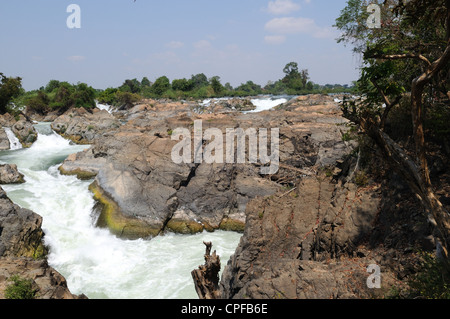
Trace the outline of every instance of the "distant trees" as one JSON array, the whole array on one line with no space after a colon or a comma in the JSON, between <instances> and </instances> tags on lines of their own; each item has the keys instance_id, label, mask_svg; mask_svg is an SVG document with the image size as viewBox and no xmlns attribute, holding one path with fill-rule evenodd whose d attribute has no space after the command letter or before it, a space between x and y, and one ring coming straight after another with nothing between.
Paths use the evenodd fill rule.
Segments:
<instances>
[{"instance_id":1,"label":"distant trees","mask_svg":"<svg viewBox=\"0 0 450 319\"><path fill-rule=\"evenodd\" d=\"M14 77L7 77L2 73L0 73L0 114L3 114L7 112L7 109L10 103L13 98L18 96L22 92L21 77L12 78Z\"/></svg>"},{"instance_id":2,"label":"distant trees","mask_svg":"<svg viewBox=\"0 0 450 319\"><path fill-rule=\"evenodd\" d=\"M111 87L104 90L96 90L84 83L72 84L55 80L51 80L44 86L37 90L26 92L21 88L21 78L6 78L0 73L1 78L0 97L0 112L5 112L7 104L11 104L11 99L19 107L28 106L31 110L43 114L55 110L62 112L72 107L83 107L87 109L95 107L96 99L99 103L111 105L121 108L129 108L143 98L194 99L198 99L218 97L256 96L262 94L278 95L283 94L295 95L313 93L325 93L350 91L351 88L338 85L331 85L321 86L310 81L308 69L300 69L297 62L289 62L283 69L285 76L281 79L274 82L270 81L263 87L250 80L235 87L228 82L223 85L219 76L213 76L209 78L203 73L195 74L190 77L170 80L167 76L161 76L152 83L148 77L143 77L141 81L135 78L126 80L118 87Z\"/></svg>"},{"instance_id":3,"label":"distant trees","mask_svg":"<svg viewBox=\"0 0 450 319\"><path fill-rule=\"evenodd\" d=\"M286 86L286 87L296 92L307 89L307 83L309 79L309 72L306 68L300 71L299 72L298 63L294 62L290 62L284 67L283 72L285 73L285 77L281 80Z\"/></svg>"},{"instance_id":4,"label":"distant trees","mask_svg":"<svg viewBox=\"0 0 450 319\"><path fill-rule=\"evenodd\" d=\"M40 114L45 114L51 111L58 111L60 114L72 107L91 109L95 107L96 90L84 83L79 83L74 85L67 82L62 82L55 80L51 80L43 89L36 91L31 91L24 95L22 103L30 108L30 110L34 111Z\"/></svg>"}]
</instances>

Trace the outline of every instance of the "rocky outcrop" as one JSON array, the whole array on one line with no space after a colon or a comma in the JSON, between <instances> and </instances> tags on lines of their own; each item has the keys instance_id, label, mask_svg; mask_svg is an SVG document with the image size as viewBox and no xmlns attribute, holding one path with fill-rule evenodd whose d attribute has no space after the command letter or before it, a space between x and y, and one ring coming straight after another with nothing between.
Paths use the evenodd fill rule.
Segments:
<instances>
[{"instance_id":1,"label":"rocky outcrop","mask_svg":"<svg viewBox=\"0 0 450 319\"><path fill-rule=\"evenodd\" d=\"M3 127L0 127L0 151L5 150L9 150L11 146L10 147L10 142L6 132L5 131Z\"/></svg>"},{"instance_id":2,"label":"rocky outcrop","mask_svg":"<svg viewBox=\"0 0 450 319\"><path fill-rule=\"evenodd\" d=\"M194 233L206 230L222 229L243 231L245 224L245 208L250 199L272 195L283 185L289 185L294 172L311 175L317 167L333 163L352 150L352 144L342 140L342 132L347 130L338 106L329 98L323 98L320 105L310 106L311 99L307 101L300 97L281 110L250 114L238 112L221 112L199 115L194 112L195 107L190 104L181 102L141 104L120 114L122 126L94 134L95 138L83 138L93 141L92 148L69 157L59 169L63 173L89 179L96 176L92 189L101 204L99 221L102 226L106 225L117 235L129 238L154 236L164 231L173 231L181 233ZM187 128L194 136L194 123L197 119L202 121L204 130L211 128L219 129L225 135L227 128L240 128L245 130L251 128L280 128L280 168L277 173L269 176L261 175L259 164L222 164L218 163L176 164L171 157L171 151L178 141L172 141L171 136L176 128ZM70 116L66 114L55 121L52 126L60 132L62 127L70 128L71 135L85 116Z\"/></svg>"},{"instance_id":3,"label":"rocky outcrop","mask_svg":"<svg viewBox=\"0 0 450 319\"><path fill-rule=\"evenodd\" d=\"M94 109L92 113L83 108L72 108L54 120L51 125L52 129L64 137L69 139L78 144L91 144L94 140L105 132L112 129L118 128L120 124L118 120L105 110Z\"/></svg>"},{"instance_id":4,"label":"rocky outcrop","mask_svg":"<svg viewBox=\"0 0 450 319\"><path fill-rule=\"evenodd\" d=\"M426 225L426 217L419 214L403 215L402 220L391 217L392 200L387 203L379 184L375 183L363 188L357 186L351 182L333 182L332 178L321 174L316 177L303 178L291 192L282 193L263 199L251 201L247 207L247 222L245 231L238 248L225 267L221 281L221 298L292 299L352 299L385 298L394 290L399 292L407 286L406 277L414 273L413 266L416 261L415 251L422 248L420 241L414 241L409 230L420 225ZM374 265L381 268L381 289L374 289L368 285L370 267ZM399 225L405 227L401 234L397 233L394 240L392 229L398 229ZM382 229L390 229L391 233L379 234ZM422 221L411 220L411 216L419 217ZM425 227L423 234L430 230ZM419 237L416 232L415 239Z\"/></svg>"},{"instance_id":5,"label":"rocky outcrop","mask_svg":"<svg viewBox=\"0 0 450 319\"><path fill-rule=\"evenodd\" d=\"M38 215L26 209L21 208L13 203L6 195L3 189L0 189L0 256L5 257L15 256L39 258L44 257L47 251L42 241L44 234L41 228L42 222L42 218Z\"/></svg>"},{"instance_id":6,"label":"rocky outcrop","mask_svg":"<svg viewBox=\"0 0 450 319\"><path fill-rule=\"evenodd\" d=\"M5 289L14 283L10 280L15 276L32 281L32 288L36 294L36 299L72 299L85 298L85 296L76 296L70 293L64 277L48 265L46 257L48 251L43 241L44 233L42 229L42 217L29 210L20 207L14 204L7 196L3 189L0 188L0 299L5 299Z\"/></svg>"},{"instance_id":7,"label":"rocky outcrop","mask_svg":"<svg viewBox=\"0 0 450 319\"><path fill-rule=\"evenodd\" d=\"M0 299L5 299L5 291L7 287L13 284L12 279L14 276L31 281L31 289L35 295L34 299L54 299L58 300L63 299L88 299L83 295L77 296L72 294L67 287L67 283L64 277L49 265L46 259L37 260L30 258L18 258L8 257L6 258L0 258Z\"/></svg>"},{"instance_id":8,"label":"rocky outcrop","mask_svg":"<svg viewBox=\"0 0 450 319\"><path fill-rule=\"evenodd\" d=\"M0 184L17 184L24 183L24 175L19 172L17 168L17 165L13 164L6 164L4 165L0 165Z\"/></svg>"},{"instance_id":9,"label":"rocky outcrop","mask_svg":"<svg viewBox=\"0 0 450 319\"><path fill-rule=\"evenodd\" d=\"M17 137L21 143L23 147L27 148L31 146L37 139L38 134L34 127L32 122L28 120L21 116L20 120L15 123L11 128L12 131Z\"/></svg>"},{"instance_id":10,"label":"rocky outcrop","mask_svg":"<svg viewBox=\"0 0 450 319\"><path fill-rule=\"evenodd\" d=\"M31 146L37 139L37 133L30 118L26 117L23 113L15 117L8 113L4 113L6 114L0 115L0 126L4 127L0 129L0 150L10 150L10 143L6 133L3 128L9 127L19 140L23 147L27 148Z\"/></svg>"}]
</instances>

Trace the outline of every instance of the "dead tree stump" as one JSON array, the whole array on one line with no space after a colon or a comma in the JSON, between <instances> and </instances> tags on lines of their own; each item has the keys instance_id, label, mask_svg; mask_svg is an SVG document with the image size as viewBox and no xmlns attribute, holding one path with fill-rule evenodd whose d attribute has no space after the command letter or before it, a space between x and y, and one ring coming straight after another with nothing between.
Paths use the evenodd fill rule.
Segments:
<instances>
[{"instance_id":1,"label":"dead tree stump","mask_svg":"<svg viewBox=\"0 0 450 319\"><path fill-rule=\"evenodd\" d=\"M220 299L219 278L219 274L221 267L219 255L218 257L215 250L211 256L212 242L204 242L206 247L205 260L205 264L198 267L199 268L192 271L191 274L193 278L196 291L200 299Z\"/></svg>"}]
</instances>

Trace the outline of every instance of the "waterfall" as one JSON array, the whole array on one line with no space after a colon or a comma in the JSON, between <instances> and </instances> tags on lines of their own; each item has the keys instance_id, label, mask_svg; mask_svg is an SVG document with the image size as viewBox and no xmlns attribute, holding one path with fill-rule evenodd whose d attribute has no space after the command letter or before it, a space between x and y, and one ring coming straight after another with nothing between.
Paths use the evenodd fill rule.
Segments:
<instances>
[{"instance_id":1,"label":"waterfall","mask_svg":"<svg viewBox=\"0 0 450 319\"><path fill-rule=\"evenodd\" d=\"M10 149L13 150L17 150L22 148L22 145L19 140L15 135L10 128L5 127L4 129L8 137L10 144Z\"/></svg>"},{"instance_id":2,"label":"waterfall","mask_svg":"<svg viewBox=\"0 0 450 319\"><path fill-rule=\"evenodd\" d=\"M79 152L90 146L73 145L52 131L47 123L41 123L35 126L38 132L38 140L28 149L24 149L19 152L0 152L0 162L15 164L26 177L26 183L18 185L5 185L4 189L11 200L22 207L32 210L43 217L43 229L45 233L45 243L51 249L48 258L49 264L66 278L70 291L75 294L84 294L91 299L186 299L197 298L191 272L204 262L203 256L205 251L203 241L212 241L215 249L224 262L233 254L242 235L237 233L220 231L193 235L184 235L168 234L149 240L123 240L113 236L107 229L100 229L95 226L94 199L88 188L91 181L81 181L72 176L62 176L57 169L68 155Z\"/></svg>"}]
</instances>

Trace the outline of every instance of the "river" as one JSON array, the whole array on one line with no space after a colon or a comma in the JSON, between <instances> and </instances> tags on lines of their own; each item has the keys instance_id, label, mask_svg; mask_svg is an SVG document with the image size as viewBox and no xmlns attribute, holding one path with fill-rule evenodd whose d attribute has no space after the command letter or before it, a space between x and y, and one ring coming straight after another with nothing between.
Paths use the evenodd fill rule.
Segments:
<instances>
[{"instance_id":1,"label":"river","mask_svg":"<svg viewBox=\"0 0 450 319\"><path fill-rule=\"evenodd\" d=\"M84 150L87 146L73 145L52 131L49 123L40 123L36 125L38 138L31 148L11 150L0 152L0 163L17 164L21 173L25 175L26 183L18 185L2 185L3 188L14 202L22 207L30 209L43 217L44 240L50 251L48 256L49 264L66 278L70 291L74 294L83 294L92 299L184 299L197 298L190 272L204 262L203 256L205 249L202 241L212 241L215 249L220 256L223 267L237 247L242 234L221 231L191 235L168 234L149 240L122 240L112 235L108 230L95 227L94 200L87 186L93 181L81 181L74 177L60 175L58 167L68 155Z\"/></svg>"}]
</instances>

